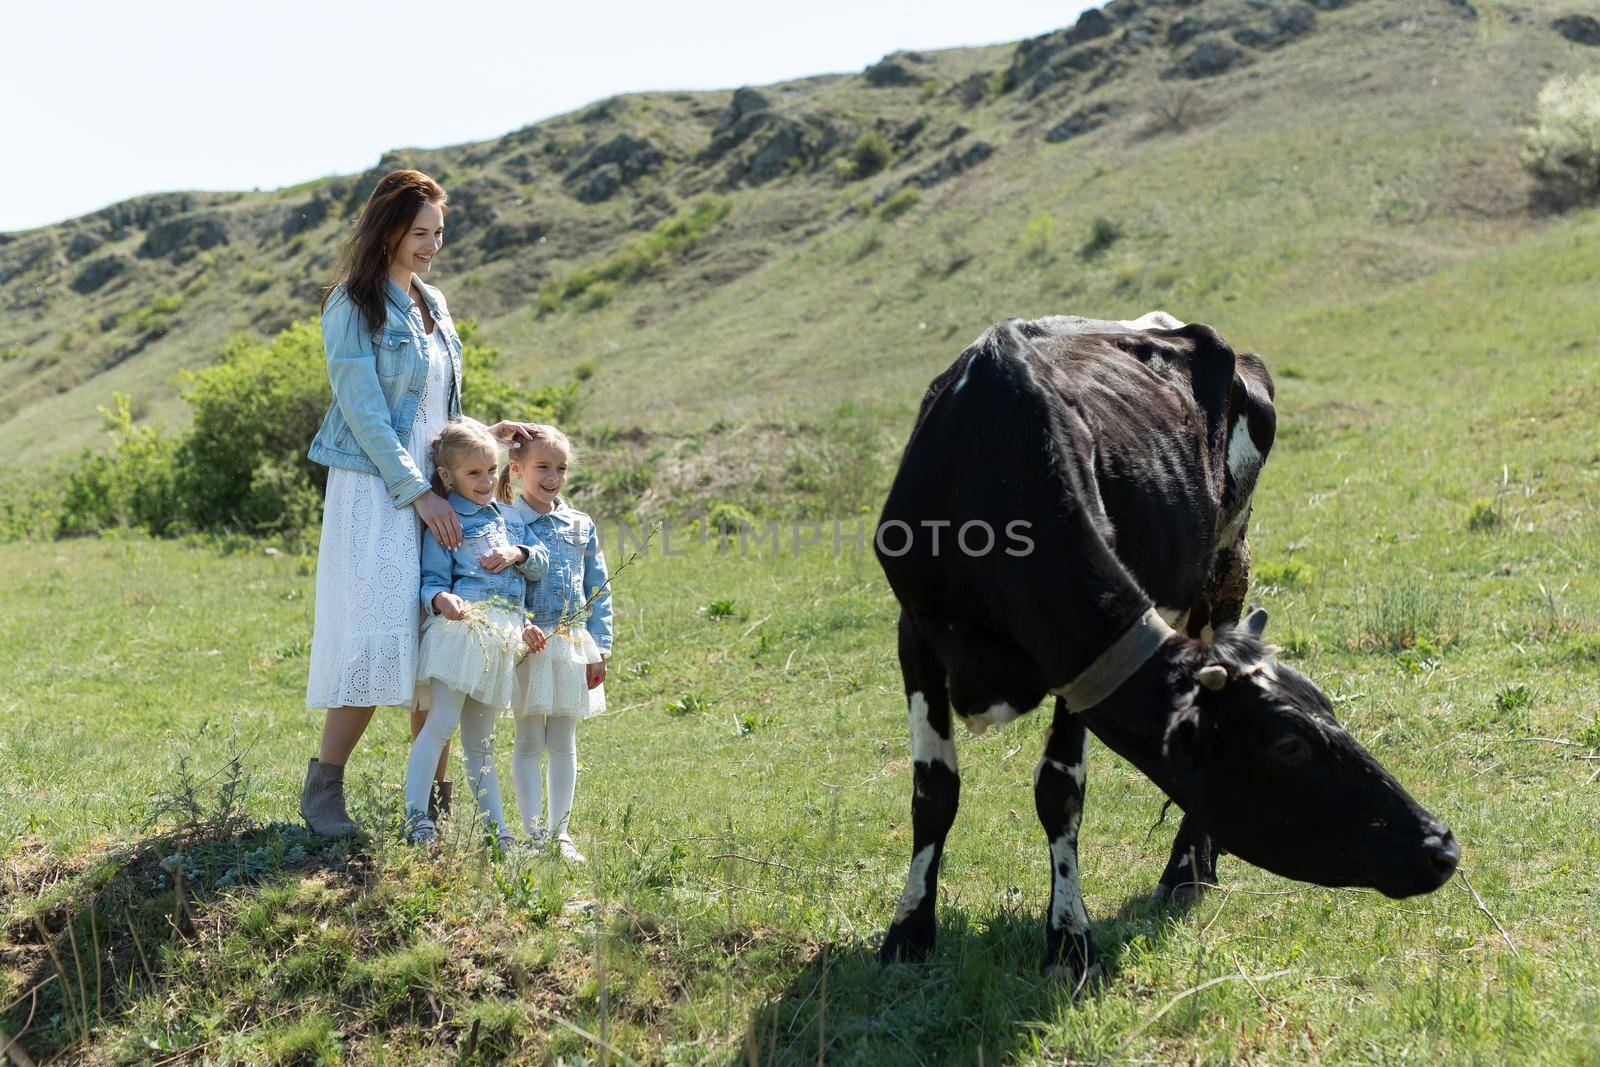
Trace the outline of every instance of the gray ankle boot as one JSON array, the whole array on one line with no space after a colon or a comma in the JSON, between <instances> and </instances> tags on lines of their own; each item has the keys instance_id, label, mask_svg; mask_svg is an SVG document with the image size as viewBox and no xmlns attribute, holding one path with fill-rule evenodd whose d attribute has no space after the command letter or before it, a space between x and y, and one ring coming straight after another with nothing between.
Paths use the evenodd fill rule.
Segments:
<instances>
[{"instance_id":1,"label":"gray ankle boot","mask_svg":"<svg viewBox=\"0 0 1600 1067\"><path fill-rule=\"evenodd\" d=\"M310 759L300 804L300 812L307 825L313 832L325 837L340 838L352 836L359 831L359 827L346 812L343 789L343 766L322 764L316 759Z\"/></svg>"}]
</instances>

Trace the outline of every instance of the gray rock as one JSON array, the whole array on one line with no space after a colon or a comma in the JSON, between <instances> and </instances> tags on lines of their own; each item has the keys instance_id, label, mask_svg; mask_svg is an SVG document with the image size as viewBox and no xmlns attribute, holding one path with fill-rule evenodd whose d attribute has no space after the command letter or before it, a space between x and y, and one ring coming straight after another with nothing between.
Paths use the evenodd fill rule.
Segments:
<instances>
[{"instance_id":1,"label":"gray rock","mask_svg":"<svg viewBox=\"0 0 1600 1067\"><path fill-rule=\"evenodd\" d=\"M185 262L199 252L229 242L229 233L226 224L215 213L184 215L159 223L151 228L135 254L142 258L169 258L176 263Z\"/></svg>"},{"instance_id":2,"label":"gray rock","mask_svg":"<svg viewBox=\"0 0 1600 1067\"><path fill-rule=\"evenodd\" d=\"M1192 48L1167 72L1167 76L1180 76L1192 79L1199 79L1215 76L1248 63L1250 59L1249 54L1235 43L1219 36L1208 34L1197 40Z\"/></svg>"},{"instance_id":3,"label":"gray rock","mask_svg":"<svg viewBox=\"0 0 1600 1067\"><path fill-rule=\"evenodd\" d=\"M71 288L81 294L91 293L103 287L106 283L128 271L133 264L129 256L121 253L112 253L86 263L71 283Z\"/></svg>"},{"instance_id":4,"label":"gray rock","mask_svg":"<svg viewBox=\"0 0 1600 1067\"><path fill-rule=\"evenodd\" d=\"M567 183L574 197L581 202L588 203L600 202L608 199L620 189L623 183L623 171L617 163L609 162L596 167L575 183Z\"/></svg>"},{"instance_id":5,"label":"gray rock","mask_svg":"<svg viewBox=\"0 0 1600 1067\"><path fill-rule=\"evenodd\" d=\"M68 246L67 253L69 260L75 261L81 259L97 250L104 242L104 237L102 233L90 230L80 230L74 234Z\"/></svg>"},{"instance_id":6,"label":"gray rock","mask_svg":"<svg viewBox=\"0 0 1600 1067\"><path fill-rule=\"evenodd\" d=\"M569 186L574 185L599 168L613 164L617 166L623 181L631 181L643 175L665 160L665 155L650 141L624 133L619 133L594 149L568 171L563 180Z\"/></svg>"},{"instance_id":7,"label":"gray rock","mask_svg":"<svg viewBox=\"0 0 1600 1067\"><path fill-rule=\"evenodd\" d=\"M1067 30L1064 36L1067 41L1074 44L1096 39L1110 34L1114 28L1113 21L1099 9L1092 8L1083 12L1074 26Z\"/></svg>"},{"instance_id":8,"label":"gray rock","mask_svg":"<svg viewBox=\"0 0 1600 1067\"><path fill-rule=\"evenodd\" d=\"M980 71L972 73L957 83L953 90L957 96L962 106L969 108L982 102L988 94L989 89L990 75Z\"/></svg>"},{"instance_id":9,"label":"gray rock","mask_svg":"<svg viewBox=\"0 0 1600 1067\"><path fill-rule=\"evenodd\" d=\"M1569 41L1586 46L1600 46L1600 19L1584 14L1569 14L1555 19L1552 23L1553 28Z\"/></svg>"},{"instance_id":10,"label":"gray rock","mask_svg":"<svg viewBox=\"0 0 1600 1067\"><path fill-rule=\"evenodd\" d=\"M910 69L897 59L886 57L878 62L865 68L863 74L868 85L877 88L916 85L922 81L923 77Z\"/></svg>"},{"instance_id":11,"label":"gray rock","mask_svg":"<svg viewBox=\"0 0 1600 1067\"><path fill-rule=\"evenodd\" d=\"M979 140L973 142L964 149L953 149L934 163L911 175L902 184L928 188L967 170L988 158L993 153L993 146L987 142Z\"/></svg>"},{"instance_id":12,"label":"gray rock","mask_svg":"<svg viewBox=\"0 0 1600 1067\"><path fill-rule=\"evenodd\" d=\"M1119 110L1108 103L1100 102L1077 110L1056 124L1043 136L1048 143L1059 143L1082 135L1102 126Z\"/></svg>"}]
</instances>

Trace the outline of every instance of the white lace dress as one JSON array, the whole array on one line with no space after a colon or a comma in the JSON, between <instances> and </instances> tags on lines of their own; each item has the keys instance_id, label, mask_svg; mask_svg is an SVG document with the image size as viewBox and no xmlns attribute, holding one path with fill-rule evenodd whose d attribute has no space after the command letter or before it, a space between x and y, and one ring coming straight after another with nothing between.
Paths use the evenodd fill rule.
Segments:
<instances>
[{"instance_id":1,"label":"white lace dress","mask_svg":"<svg viewBox=\"0 0 1600 1067\"><path fill-rule=\"evenodd\" d=\"M414 700L420 620L420 520L412 507L394 508L380 476L337 468L329 471L319 551L314 625L306 700L307 708L411 706ZM431 440L448 422L447 400L453 373L448 353L436 330L427 336L428 375L409 438L408 450L422 473L431 476Z\"/></svg>"}]
</instances>

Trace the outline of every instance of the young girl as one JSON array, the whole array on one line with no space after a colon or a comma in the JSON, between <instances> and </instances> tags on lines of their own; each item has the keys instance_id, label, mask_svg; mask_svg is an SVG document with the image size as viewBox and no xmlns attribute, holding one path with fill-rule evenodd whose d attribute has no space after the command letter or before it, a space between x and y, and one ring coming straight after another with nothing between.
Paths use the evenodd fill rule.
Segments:
<instances>
[{"instance_id":1,"label":"young girl","mask_svg":"<svg viewBox=\"0 0 1600 1067\"><path fill-rule=\"evenodd\" d=\"M453 551L444 548L430 527L425 533L421 553L421 601L428 618L420 645L418 680L431 688L431 710L413 745L407 767L406 802L410 838L419 844L434 840L437 830L427 810L433 772L459 723L469 787L477 799L480 816L492 824L502 847L512 844L504 819L492 748L494 718L512 705L519 643L535 651L544 646L544 633L524 622L525 581L544 577L550 554L539 541L531 538L514 510L494 501L498 454L496 439L483 424L466 418L448 425L433 441L434 489L447 499L461 525L461 543Z\"/></svg>"},{"instance_id":2,"label":"young girl","mask_svg":"<svg viewBox=\"0 0 1600 1067\"><path fill-rule=\"evenodd\" d=\"M530 544L542 545L549 553L544 579L527 587L526 603L535 627L549 638L542 651L526 656L517 667L513 709L517 723L512 768L514 788L526 832L538 843L552 834L564 859L585 862L568 832L577 771L575 735L578 720L600 714L605 708L603 682L611 646L612 611L605 563L594 521L560 497L574 452L566 435L551 426L535 426L533 440L518 441L498 482L499 499L512 502L510 478L514 473L521 489L513 508L526 527ZM548 824L541 821L540 756L548 749Z\"/></svg>"}]
</instances>

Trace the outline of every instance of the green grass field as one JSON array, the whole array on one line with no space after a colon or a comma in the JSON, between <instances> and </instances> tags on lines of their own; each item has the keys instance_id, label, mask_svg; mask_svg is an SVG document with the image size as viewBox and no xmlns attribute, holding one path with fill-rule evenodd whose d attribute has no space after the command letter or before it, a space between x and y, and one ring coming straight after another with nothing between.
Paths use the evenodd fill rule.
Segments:
<instances>
[{"instance_id":1,"label":"green grass field","mask_svg":"<svg viewBox=\"0 0 1600 1067\"><path fill-rule=\"evenodd\" d=\"M1372 295L1245 310L1209 320L1237 345L1262 351L1277 376L1280 435L1256 500L1254 596L1274 613L1268 636L1333 697L1345 723L1462 842L1464 880L1410 901L1291 883L1224 858L1221 887L1183 914L1146 905L1177 820L1156 828L1160 794L1127 765L1094 744L1081 852L1085 896L1110 976L1100 993L1079 999L1037 976L1049 871L1029 787L1044 727L1038 716L959 744L964 796L941 882L939 947L926 964L880 969L871 959L909 861L909 748L893 646L894 603L870 555L822 547L662 556L660 545L622 576L609 714L581 728L576 832L592 863L568 870L546 856L494 860L457 828L437 859L397 843L405 716L380 716L352 765L356 806L372 841L329 847L294 827L294 800L319 724L301 708L316 563L257 546L104 539L0 546L0 642L12 667L3 703L5 885L0 894L3 1027L35 1055L67 1062L731 1062L928 1063L963 1062L1597 1062L1600 1054L1600 567L1599 313L1592 295L1600 218L1591 213ZM249 781L227 795L233 753Z\"/></svg>"}]
</instances>

